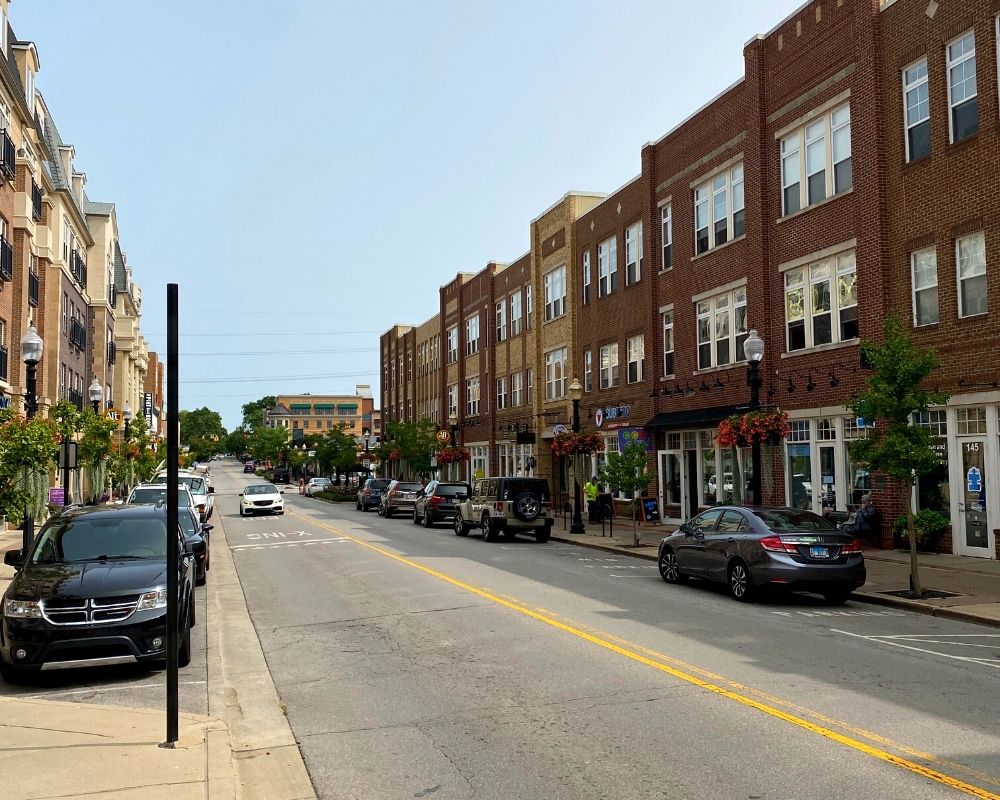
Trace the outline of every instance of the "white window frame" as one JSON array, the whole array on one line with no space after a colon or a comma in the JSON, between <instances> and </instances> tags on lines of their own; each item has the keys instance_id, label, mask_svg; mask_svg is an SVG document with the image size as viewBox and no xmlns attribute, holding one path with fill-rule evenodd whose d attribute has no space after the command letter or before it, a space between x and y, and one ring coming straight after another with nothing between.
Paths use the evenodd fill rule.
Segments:
<instances>
[{"instance_id":1,"label":"white window frame","mask_svg":"<svg viewBox=\"0 0 1000 800\"><path fill-rule=\"evenodd\" d=\"M661 208L661 271L665 271L672 268L672 202L667 202Z\"/></svg>"},{"instance_id":2,"label":"white window frame","mask_svg":"<svg viewBox=\"0 0 1000 800\"><path fill-rule=\"evenodd\" d=\"M956 285L957 291L958 314L959 318L965 318L979 316L988 313L988 303L983 310L972 313L966 313L963 302L962 283L966 280L976 279L981 277L985 279L987 275L987 263L985 249L985 232L981 230L955 238ZM982 249L983 256L981 264L981 271L963 276L962 271L961 244L965 241L977 239L982 239ZM984 291L984 302L988 299Z\"/></svg>"},{"instance_id":3,"label":"white window frame","mask_svg":"<svg viewBox=\"0 0 1000 800\"><path fill-rule=\"evenodd\" d=\"M554 320L566 314L566 293L567 289L566 272L566 266L562 265L550 271L543 276L543 285L545 306L544 313L546 322Z\"/></svg>"},{"instance_id":4,"label":"white window frame","mask_svg":"<svg viewBox=\"0 0 1000 800\"><path fill-rule=\"evenodd\" d=\"M449 327L446 333L448 350L447 363L450 364L457 363L458 359L458 327L456 325Z\"/></svg>"},{"instance_id":5,"label":"white window frame","mask_svg":"<svg viewBox=\"0 0 1000 800\"><path fill-rule=\"evenodd\" d=\"M598 298L603 298L613 293L617 288L617 234L599 243L597 249L598 271L599 275L598 284Z\"/></svg>"},{"instance_id":6,"label":"white window frame","mask_svg":"<svg viewBox=\"0 0 1000 800\"><path fill-rule=\"evenodd\" d=\"M856 252L850 249L796 268L787 270L784 274L784 304L785 314L786 352L803 352L818 346L824 346L855 340L857 336L846 338L842 337L842 329L847 318L845 313L855 310L855 324L857 324L857 275ZM829 307L831 340L817 345L814 341L815 319L827 311L816 313L813 307L813 287L825 281L829 282L830 309ZM791 323L802 320L804 327L804 346L793 350L790 345ZM789 294L802 291L802 317L789 318ZM853 302L843 302L842 295L847 287L853 294ZM823 279L816 271L824 266L828 267L828 275ZM797 274L800 280L793 281Z\"/></svg>"},{"instance_id":7,"label":"white window frame","mask_svg":"<svg viewBox=\"0 0 1000 800\"><path fill-rule=\"evenodd\" d=\"M476 314L466 319L465 323L466 341L466 356L471 356L479 353L479 314Z\"/></svg>"},{"instance_id":8,"label":"white window frame","mask_svg":"<svg viewBox=\"0 0 1000 800\"><path fill-rule=\"evenodd\" d=\"M742 343L747 337L749 330L747 311L747 288L743 286L698 300L695 304L696 328L696 359L697 369L701 370L734 365L742 361ZM728 356L726 361L720 361L720 345L723 341L727 344ZM702 358L702 346L709 346L709 358L707 362ZM704 337L703 322L707 322L708 339ZM725 326L725 335L720 332L721 326Z\"/></svg>"},{"instance_id":9,"label":"white window frame","mask_svg":"<svg viewBox=\"0 0 1000 800\"><path fill-rule=\"evenodd\" d=\"M447 401L448 411L447 416L449 419L453 418L457 418L458 410L458 383L454 384L450 384L447 388Z\"/></svg>"},{"instance_id":10,"label":"white window frame","mask_svg":"<svg viewBox=\"0 0 1000 800\"><path fill-rule=\"evenodd\" d=\"M744 174L742 161L713 175L694 190L693 197L695 209L694 220L694 248L695 256L703 254L737 239L745 235L745 200L743 192ZM716 225L719 221L725 223L725 241L717 241ZM703 249L699 248L699 233L702 229L707 231L707 246ZM723 215L718 214L717 202L721 198ZM700 225L699 216L703 216L704 225ZM741 231L736 234L737 222Z\"/></svg>"},{"instance_id":11,"label":"white window frame","mask_svg":"<svg viewBox=\"0 0 1000 800\"><path fill-rule=\"evenodd\" d=\"M526 403L530 405L534 403L534 394L533 371L532 367L525 370L526 380L525 378L526 386Z\"/></svg>"},{"instance_id":12,"label":"white window frame","mask_svg":"<svg viewBox=\"0 0 1000 800\"><path fill-rule=\"evenodd\" d=\"M932 246L912 251L910 255L911 267L911 296L914 327L936 324L940 321L940 313L938 287L938 278L936 254L936 246ZM933 291L938 309L936 317L932 320L921 320L918 311L918 295ZM933 283L928 283L918 287L917 266L918 257L930 254L933 258Z\"/></svg>"},{"instance_id":13,"label":"white window frame","mask_svg":"<svg viewBox=\"0 0 1000 800\"><path fill-rule=\"evenodd\" d=\"M520 406L523 402L523 373L519 372L511 374L511 406Z\"/></svg>"},{"instance_id":14,"label":"white window frame","mask_svg":"<svg viewBox=\"0 0 1000 800\"><path fill-rule=\"evenodd\" d=\"M619 350L617 341L600 346L598 355L599 371L599 388L604 389L618 387L620 383L619 360Z\"/></svg>"},{"instance_id":15,"label":"white window frame","mask_svg":"<svg viewBox=\"0 0 1000 800\"><path fill-rule=\"evenodd\" d=\"M532 328L533 316L533 290L531 284L525 286L525 330Z\"/></svg>"},{"instance_id":16,"label":"white window frame","mask_svg":"<svg viewBox=\"0 0 1000 800\"><path fill-rule=\"evenodd\" d=\"M661 312L661 319L663 335L663 346L662 373L663 377L670 377L675 374L674 361L674 332L673 309L669 309Z\"/></svg>"},{"instance_id":17,"label":"white window frame","mask_svg":"<svg viewBox=\"0 0 1000 800\"><path fill-rule=\"evenodd\" d=\"M641 277L643 260L642 221L640 220L625 229L625 285L630 286L640 281Z\"/></svg>"},{"instance_id":18,"label":"white window frame","mask_svg":"<svg viewBox=\"0 0 1000 800\"><path fill-rule=\"evenodd\" d=\"M905 155L907 163L912 161L910 134L912 129L925 123L930 126L930 110L929 87L928 58L924 56L903 68L901 75L903 90L903 108ZM918 119L911 118L909 98L910 93L916 93L915 109L925 108L926 114ZM907 77L908 73L921 67L924 73L909 81ZM929 151L920 157L929 155Z\"/></svg>"},{"instance_id":19,"label":"white window frame","mask_svg":"<svg viewBox=\"0 0 1000 800\"><path fill-rule=\"evenodd\" d=\"M590 392L593 388L593 351L588 349L584 353L584 392Z\"/></svg>"},{"instance_id":20,"label":"white window frame","mask_svg":"<svg viewBox=\"0 0 1000 800\"><path fill-rule=\"evenodd\" d=\"M496 342L498 343L507 339L507 326L506 303L506 299L503 299L497 303L495 308L496 322Z\"/></svg>"},{"instance_id":21,"label":"white window frame","mask_svg":"<svg viewBox=\"0 0 1000 800\"><path fill-rule=\"evenodd\" d=\"M521 291L519 290L510 295L510 336L512 337L520 334L522 330L522 308Z\"/></svg>"},{"instance_id":22,"label":"white window frame","mask_svg":"<svg viewBox=\"0 0 1000 800\"><path fill-rule=\"evenodd\" d=\"M949 142L953 144L956 142L954 128L954 113L955 109L971 100L976 100L977 106L977 131L964 138L968 138L978 132L978 62L973 77L973 94L962 98L959 102L953 102L953 95L952 70L970 60L976 60L976 46L974 29L969 29L945 44L946 68L946 83L948 103L949 131ZM950 53L952 46L964 41L968 37L972 37L972 46L971 50L952 60Z\"/></svg>"},{"instance_id":23,"label":"white window frame","mask_svg":"<svg viewBox=\"0 0 1000 800\"><path fill-rule=\"evenodd\" d=\"M480 382L479 375L466 379L466 417L473 417L478 416L480 412Z\"/></svg>"},{"instance_id":24,"label":"white window frame","mask_svg":"<svg viewBox=\"0 0 1000 800\"><path fill-rule=\"evenodd\" d=\"M584 305L589 304L591 297L592 280L591 261L591 254L589 248L583 252L582 261L582 302Z\"/></svg>"},{"instance_id":25,"label":"white window frame","mask_svg":"<svg viewBox=\"0 0 1000 800\"><path fill-rule=\"evenodd\" d=\"M641 333L627 338L626 343L627 366L626 379L628 384L632 384L641 383L644 379L644 337Z\"/></svg>"},{"instance_id":26,"label":"white window frame","mask_svg":"<svg viewBox=\"0 0 1000 800\"><path fill-rule=\"evenodd\" d=\"M546 401L554 401L566 398L568 380L567 376L568 356L568 348L562 347L545 353L545 381Z\"/></svg>"},{"instance_id":27,"label":"white window frame","mask_svg":"<svg viewBox=\"0 0 1000 800\"><path fill-rule=\"evenodd\" d=\"M506 398L506 377L504 376L496 379L496 410L502 410L507 407Z\"/></svg>"},{"instance_id":28,"label":"white window frame","mask_svg":"<svg viewBox=\"0 0 1000 800\"><path fill-rule=\"evenodd\" d=\"M783 216L791 215L851 190L853 186L853 159L851 141L851 123L850 102L848 101L809 119L802 126L782 137L780 144L780 161L782 194L781 199ZM823 147L824 194L822 198L811 200L809 194L809 176L808 155L810 146L815 147L821 143ZM846 186L838 186L836 179L836 166L851 159L850 180ZM839 133L846 130L848 153L838 159L834 152ZM787 201L787 192L798 183L798 207L790 210ZM788 167L788 162L795 158L795 169ZM815 132L822 122L822 133Z\"/></svg>"}]
</instances>

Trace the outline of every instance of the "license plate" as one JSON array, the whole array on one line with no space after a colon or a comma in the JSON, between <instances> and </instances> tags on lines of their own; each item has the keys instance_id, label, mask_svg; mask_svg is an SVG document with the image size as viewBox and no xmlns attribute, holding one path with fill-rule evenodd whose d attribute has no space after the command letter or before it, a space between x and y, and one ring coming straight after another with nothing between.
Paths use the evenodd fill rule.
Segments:
<instances>
[{"instance_id":1,"label":"license plate","mask_svg":"<svg viewBox=\"0 0 1000 800\"><path fill-rule=\"evenodd\" d=\"M811 546L809 550L810 557L815 558L829 558L829 552L827 548L822 546Z\"/></svg>"}]
</instances>

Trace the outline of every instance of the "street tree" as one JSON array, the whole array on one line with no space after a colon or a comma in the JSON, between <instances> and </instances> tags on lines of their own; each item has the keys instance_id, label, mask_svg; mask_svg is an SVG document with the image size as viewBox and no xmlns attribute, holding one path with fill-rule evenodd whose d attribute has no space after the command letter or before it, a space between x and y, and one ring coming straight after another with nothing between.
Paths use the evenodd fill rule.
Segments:
<instances>
[{"instance_id":1,"label":"street tree","mask_svg":"<svg viewBox=\"0 0 1000 800\"><path fill-rule=\"evenodd\" d=\"M192 458L196 460L207 460L221 451L222 441L226 434L220 414L206 407L203 407L192 411L182 410L178 413L178 419L180 431L180 445L188 447Z\"/></svg>"},{"instance_id":2,"label":"street tree","mask_svg":"<svg viewBox=\"0 0 1000 800\"><path fill-rule=\"evenodd\" d=\"M924 427L913 423L915 414L927 412L930 406L943 405L950 398L946 392L921 388L940 363L934 351L919 349L895 317L889 317L884 323L882 343L862 342L862 355L873 368L864 389L854 397L848 406L855 415L873 423L876 427L866 428L866 436L849 443L852 458L872 471L882 473L896 480L905 489L907 526L910 549L911 589L916 598L922 596L923 592L918 570L917 543L912 506L908 499L919 476L932 470L940 463L933 447L930 432Z\"/></svg>"},{"instance_id":3,"label":"street tree","mask_svg":"<svg viewBox=\"0 0 1000 800\"><path fill-rule=\"evenodd\" d=\"M283 428L270 428L261 426L254 429L248 438L248 450L257 461L278 461L281 454L286 451L289 445L287 430Z\"/></svg>"},{"instance_id":4,"label":"street tree","mask_svg":"<svg viewBox=\"0 0 1000 800\"><path fill-rule=\"evenodd\" d=\"M634 546L639 547L636 510L638 505L639 492L647 487L652 477L648 469L647 451L644 444L638 441L629 442L621 453L609 453L607 463L601 466L598 471L599 481L630 497L630 509L632 518Z\"/></svg>"},{"instance_id":5,"label":"street tree","mask_svg":"<svg viewBox=\"0 0 1000 800\"><path fill-rule=\"evenodd\" d=\"M277 401L277 397L272 395L263 397L261 399L247 403L242 406L243 421L242 423L244 428L252 430L264 426L264 413L274 407Z\"/></svg>"},{"instance_id":6,"label":"street tree","mask_svg":"<svg viewBox=\"0 0 1000 800\"><path fill-rule=\"evenodd\" d=\"M413 422L390 421L386 427L383 445L378 449L379 455L397 452L401 461L405 462L411 475L427 478L431 475L431 459L438 446L435 436L438 427L432 419L424 418Z\"/></svg>"},{"instance_id":7,"label":"street tree","mask_svg":"<svg viewBox=\"0 0 1000 800\"><path fill-rule=\"evenodd\" d=\"M322 471L334 473L336 486L340 484L340 475L346 472L357 463L357 443L355 438L347 432L347 426L342 424L329 430L316 444L316 455Z\"/></svg>"},{"instance_id":8,"label":"street tree","mask_svg":"<svg viewBox=\"0 0 1000 800\"><path fill-rule=\"evenodd\" d=\"M41 515L45 507L50 474L58 448L59 434L56 422L50 418L35 417L29 420L10 409L0 410L0 513L10 518L20 517L27 506L36 518Z\"/></svg>"}]
</instances>

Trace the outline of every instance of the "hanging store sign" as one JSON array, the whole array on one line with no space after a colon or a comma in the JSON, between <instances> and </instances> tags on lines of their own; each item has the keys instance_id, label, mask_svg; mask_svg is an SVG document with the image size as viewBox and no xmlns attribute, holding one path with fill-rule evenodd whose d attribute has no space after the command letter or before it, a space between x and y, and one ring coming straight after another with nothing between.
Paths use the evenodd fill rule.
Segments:
<instances>
[{"instance_id":1,"label":"hanging store sign","mask_svg":"<svg viewBox=\"0 0 1000 800\"><path fill-rule=\"evenodd\" d=\"M621 405L619 406L598 408L595 413L594 417L595 421L595 426L599 428L606 422L608 428L622 427L624 423L615 424L616 421L626 419L631 416L631 407L627 405Z\"/></svg>"}]
</instances>

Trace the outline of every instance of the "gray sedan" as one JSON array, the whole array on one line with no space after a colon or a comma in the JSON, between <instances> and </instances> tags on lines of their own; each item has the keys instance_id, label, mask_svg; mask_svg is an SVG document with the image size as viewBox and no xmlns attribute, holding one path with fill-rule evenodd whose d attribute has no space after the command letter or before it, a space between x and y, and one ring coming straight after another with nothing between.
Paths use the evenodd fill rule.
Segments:
<instances>
[{"instance_id":1,"label":"gray sedan","mask_svg":"<svg viewBox=\"0 0 1000 800\"><path fill-rule=\"evenodd\" d=\"M658 559L660 575L666 583L677 583L695 577L726 583L733 598L750 602L760 590L769 587L818 592L834 605L844 603L852 591L865 583L866 573L860 540L842 532L822 517L807 511L788 508L716 506L701 513L661 540Z\"/></svg>"}]
</instances>

